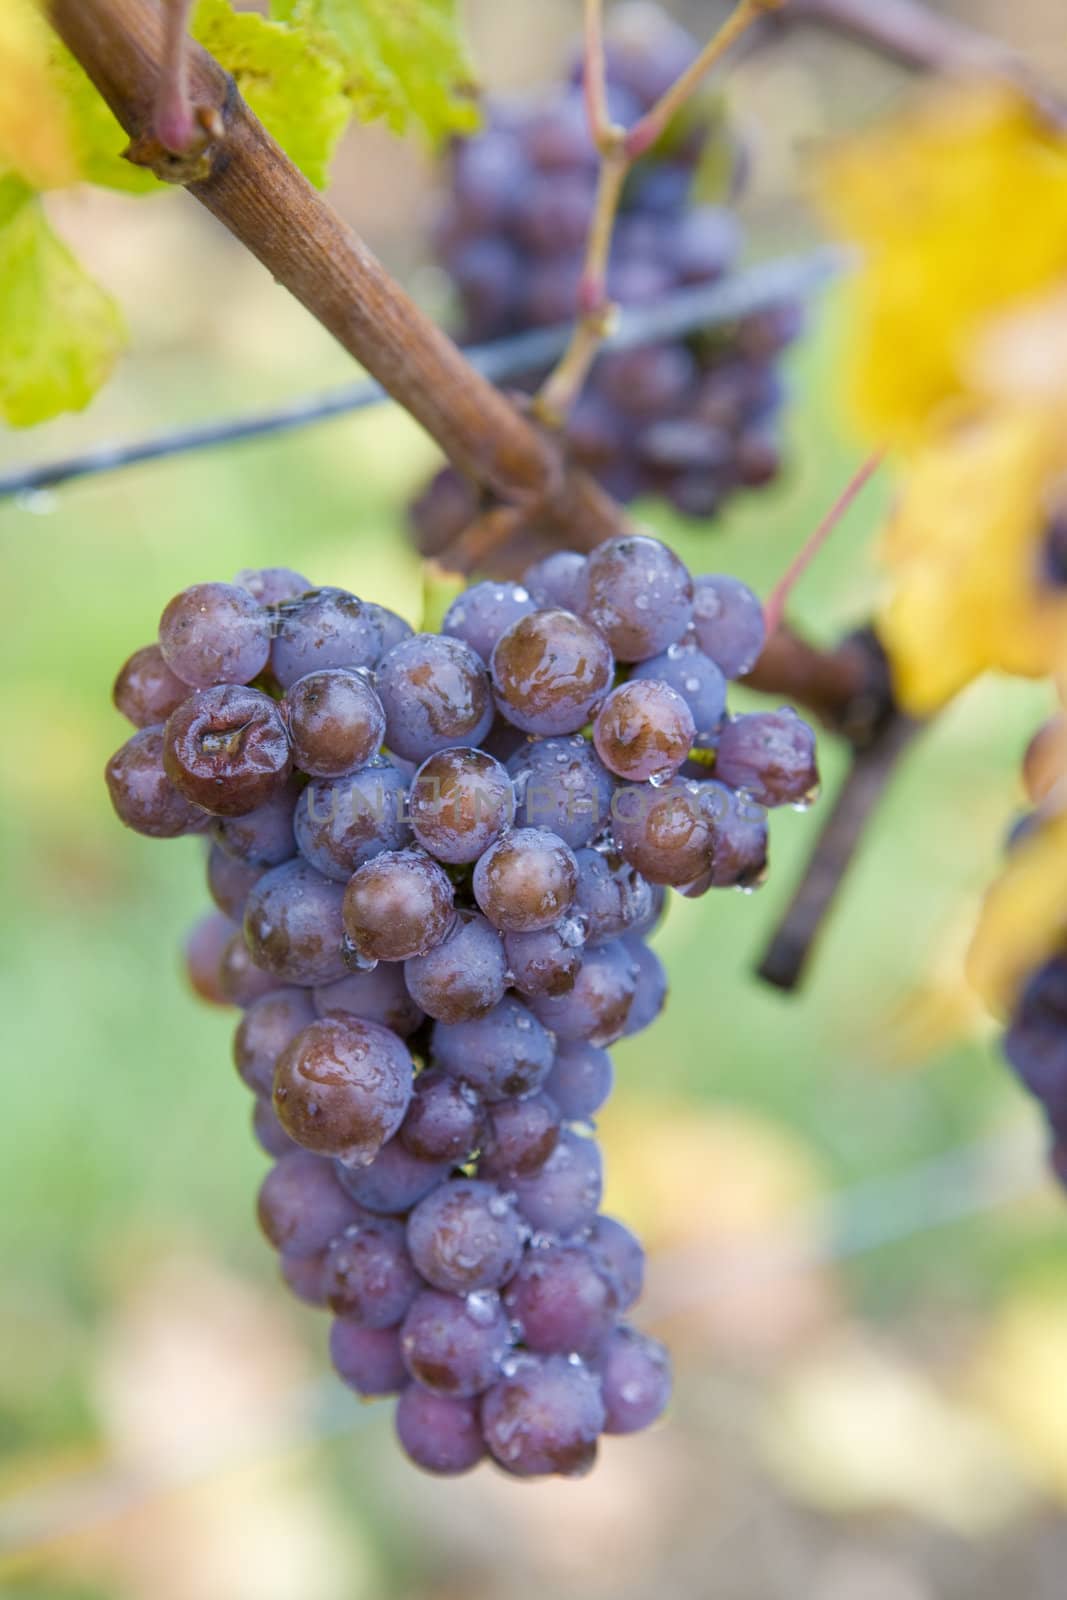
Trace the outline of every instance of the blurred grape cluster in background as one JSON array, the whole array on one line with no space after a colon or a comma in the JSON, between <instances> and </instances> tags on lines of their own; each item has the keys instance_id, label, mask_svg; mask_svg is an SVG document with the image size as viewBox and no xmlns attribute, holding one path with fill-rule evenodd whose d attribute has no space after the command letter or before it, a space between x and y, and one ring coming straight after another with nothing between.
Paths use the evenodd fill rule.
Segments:
<instances>
[{"instance_id":1,"label":"blurred grape cluster in background","mask_svg":"<svg viewBox=\"0 0 1067 1600\"><path fill-rule=\"evenodd\" d=\"M716 1600L989 1600L1058 1598L1067 1552L1067 1215L1044 1177L1036 1118L997 1063L995 1042L960 974L975 903L1019 803L1018 758L1049 703L1046 689L988 679L958 700L914 753L874 825L803 993L791 999L759 985L751 971L811 843L818 814L781 816L771 881L760 893L676 903L655 941L673 988L658 1030L619 1048L617 1095L599 1130L608 1166L606 1208L636 1226L653 1251L645 1323L673 1345L678 1391L669 1421L642 1441L607 1449L584 1482L517 1485L485 1469L461 1484L422 1479L392 1449L387 1420L325 1380L324 1325L282 1293L248 1203L266 1163L247 1126L247 1095L227 1063L230 1018L192 1001L172 954L203 899L188 870L189 841L160 848L115 826L100 773L124 731L109 699L114 665L150 636L163 603L186 584L251 566L288 564L420 619L424 581L404 534L404 505L436 464L433 448L394 408L306 432L144 467L0 505L5 597L3 1032L6 1091L1 1140L0 1592L19 1600L488 1600L492 1596L714 1596ZM77 192L56 197L52 218L129 312L133 353L87 414L0 439L0 469L346 382L352 367L324 333L192 203ZM729 104L752 161L743 219L753 257L818 241L798 198L804 151L907 93L906 78L839 39L807 33L750 56L729 78ZM648 519L696 570L731 570L766 595L858 462L831 389L836 310L831 288L787 359L787 469L776 487L731 502L713 533L657 509ZM364 129L342 149L332 199L427 306L448 314L428 245L431 169L419 149ZM559 71L580 14L574 0L468 0L472 51L492 86L527 87ZM796 616L825 641L866 614L879 579L866 531L877 522L878 484L797 592ZM1067 82L1057 0L957 0L955 11L1030 53L1050 79ZM672 12L704 35L721 7L675 0ZM827 738L820 763L832 794L845 757Z\"/></svg>"}]
</instances>

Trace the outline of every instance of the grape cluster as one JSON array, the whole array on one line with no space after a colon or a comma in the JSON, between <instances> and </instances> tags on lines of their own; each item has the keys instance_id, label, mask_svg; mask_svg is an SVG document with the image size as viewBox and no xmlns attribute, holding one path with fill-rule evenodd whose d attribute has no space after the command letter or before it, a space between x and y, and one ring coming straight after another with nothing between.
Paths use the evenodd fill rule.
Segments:
<instances>
[{"instance_id":1,"label":"grape cluster","mask_svg":"<svg viewBox=\"0 0 1067 1600\"><path fill-rule=\"evenodd\" d=\"M726 576L694 578L663 543L639 534L606 542L587 559L558 552L530 571L525 584L477 583L452 604L439 634L415 633L397 615L337 588L313 589L297 573L274 569L188 588L165 608L157 643L138 651L120 671L113 698L137 730L106 767L119 819L152 838L204 834L213 911L188 942L189 976L202 997L242 1008L233 1044L237 1071L254 1096L254 1134L275 1162L259 1193L259 1219L295 1295L332 1311L331 1356L339 1376L362 1396L397 1395L396 1432L410 1459L435 1473L464 1472L487 1454L513 1475L578 1474L591 1464L600 1432L627 1433L652 1423L667 1401L671 1375L664 1348L624 1320L641 1292L643 1252L630 1231L600 1211L602 1169L591 1122L613 1085L609 1044L650 1025L665 1003L666 975L646 939L661 917L668 886L688 895L760 882L766 864L767 806L806 803L816 782L813 734L791 710L727 717L726 679L750 669L762 644L762 611L750 590Z\"/></svg>"},{"instance_id":2,"label":"grape cluster","mask_svg":"<svg viewBox=\"0 0 1067 1600\"><path fill-rule=\"evenodd\" d=\"M1051 1138L1051 1164L1056 1175L1067 1188L1067 907L1064 909L1062 947L1032 973L1019 994L1004 1037L1006 1059L1026 1089L1039 1101L1046 1115ZM1062 712L1038 728L1025 754L1022 778L1033 809L1015 828L1008 846L1015 846L1034 832L1067 812L1067 713Z\"/></svg>"},{"instance_id":3,"label":"grape cluster","mask_svg":"<svg viewBox=\"0 0 1067 1600\"><path fill-rule=\"evenodd\" d=\"M735 489L767 485L779 471L778 417L783 395L776 359L801 329L800 303L784 300L713 331L601 356L570 420L569 453L624 504L643 494L664 497L686 516L709 519ZM460 337L478 343L575 318L585 239L593 208L598 164L578 83L571 82L542 104L492 103L481 135L456 145L450 161L448 194L434 231L435 252L456 288L461 311ZM691 122L636 165L623 195L610 261L606 290L613 302L627 308L656 304L678 289L717 282L735 267L743 241L736 216L727 206L690 203L707 128ZM698 54L694 40L661 12L643 6L621 10L607 56L610 113L619 124L631 127ZM415 504L413 518L418 542L427 554L440 554L475 515L475 495L452 469L446 469ZM533 391L546 374L534 371L517 380L518 388Z\"/></svg>"}]
</instances>

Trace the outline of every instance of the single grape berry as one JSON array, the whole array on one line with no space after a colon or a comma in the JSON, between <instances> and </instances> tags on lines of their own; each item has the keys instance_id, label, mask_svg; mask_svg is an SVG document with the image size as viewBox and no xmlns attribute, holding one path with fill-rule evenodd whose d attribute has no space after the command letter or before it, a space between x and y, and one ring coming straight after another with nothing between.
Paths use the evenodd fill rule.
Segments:
<instances>
[{"instance_id":1,"label":"single grape berry","mask_svg":"<svg viewBox=\"0 0 1067 1600\"><path fill-rule=\"evenodd\" d=\"M385 737L385 714L376 692L359 672L334 668L308 674L288 687L282 702L282 714L288 728L294 762L301 771L319 778L339 777L363 767L377 753Z\"/></svg>"},{"instance_id":2,"label":"single grape berry","mask_svg":"<svg viewBox=\"0 0 1067 1600\"><path fill-rule=\"evenodd\" d=\"M398 1137L389 1141L369 1164L352 1167L337 1166L338 1178L348 1193L367 1211L377 1215L397 1217L406 1215L419 1201L439 1187L448 1177L451 1164L447 1161L428 1161L413 1155Z\"/></svg>"},{"instance_id":3,"label":"single grape berry","mask_svg":"<svg viewBox=\"0 0 1067 1600\"><path fill-rule=\"evenodd\" d=\"M631 786L617 791L613 805L614 834L623 857L651 883L678 887L693 882L711 866L714 840L714 820L703 810L701 785L676 777L660 788Z\"/></svg>"},{"instance_id":4,"label":"single grape berry","mask_svg":"<svg viewBox=\"0 0 1067 1600\"><path fill-rule=\"evenodd\" d=\"M225 945L219 964L218 985L228 1004L246 1007L276 989L276 979L255 964L242 930L239 926Z\"/></svg>"},{"instance_id":5,"label":"single grape berry","mask_svg":"<svg viewBox=\"0 0 1067 1600\"><path fill-rule=\"evenodd\" d=\"M206 914L191 929L185 943L185 972L191 987L199 998L209 1004L224 1006L232 1003L220 984L220 972L223 955L230 941L238 930L233 922L220 912Z\"/></svg>"},{"instance_id":6,"label":"single grape berry","mask_svg":"<svg viewBox=\"0 0 1067 1600\"><path fill-rule=\"evenodd\" d=\"M174 838L193 832L203 831L211 822L208 814L175 787L164 767L165 735L162 727L147 727L138 731L109 759L105 771L105 777L112 805L120 821L135 832L154 838Z\"/></svg>"},{"instance_id":7,"label":"single grape berry","mask_svg":"<svg viewBox=\"0 0 1067 1600\"><path fill-rule=\"evenodd\" d=\"M453 602L446 613L441 626L442 634L463 640L487 665L499 637L512 623L536 609L536 603L528 590L522 584L485 581L469 588Z\"/></svg>"},{"instance_id":8,"label":"single grape berry","mask_svg":"<svg viewBox=\"0 0 1067 1600\"><path fill-rule=\"evenodd\" d=\"M485 1441L492 1456L506 1471L521 1477L552 1475L580 1477L589 1471L595 1463L598 1437L604 1426L605 1412L598 1378L581 1362L558 1355L540 1356L529 1354L514 1361L506 1375L488 1391L481 1406Z\"/></svg>"},{"instance_id":9,"label":"single grape berry","mask_svg":"<svg viewBox=\"0 0 1067 1600\"><path fill-rule=\"evenodd\" d=\"M657 955L640 938L632 936L625 939L625 947L636 968L637 975L634 996L628 1012L624 1036L629 1037L649 1027L666 1005L668 989L667 975Z\"/></svg>"},{"instance_id":10,"label":"single grape berry","mask_svg":"<svg viewBox=\"0 0 1067 1600\"><path fill-rule=\"evenodd\" d=\"M345 888L343 914L346 933L359 958L368 961L401 961L428 953L446 937L454 923L453 885L439 864L419 850L383 852L357 869Z\"/></svg>"},{"instance_id":11,"label":"single grape berry","mask_svg":"<svg viewBox=\"0 0 1067 1600\"><path fill-rule=\"evenodd\" d=\"M510 778L501 764L479 749L454 748L432 755L418 768L410 788L410 817L412 830L418 843L439 861L450 864L474 862L511 825L514 814L514 792Z\"/></svg>"},{"instance_id":12,"label":"single grape berry","mask_svg":"<svg viewBox=\"0 0 1067 1600\"><path fill-rule=\"evenodd\" d=\"M528 1349L544 1354L576 1354L593 1357L613 1327L618 1298L613 1280L584 1242L554 1242L540 1244L528 1250L504 1293L504 1306L521 1331L521 1340Z\"/></svg>"},{"instance_id":13,"label":"single grape berry","mask_svg":"<svg viewBox=\"0 0 1067 1600\"><path fill-rule=\"evenodd\" d=\"M346 882L356 869L383 852L399 850L411 841L411 832L406 812L408 786L405 778L393 762L378 758L358 772L338 779L313 779L302 793L294 815L294 834L300 854L327 877Z\"/></svg>"},{"instance_id":14,"label":"single grape berry","mask_svg":"<svg viewBox=\"0 0 1067 1600\"><path fill-rule=\"evenodd\" d=\"M624 1312L636 1303L642 1292L644 1280L645 1252L635 1235L615 1218L601 1214L595 1219L588 1237L588 1245L601 1264L613 1278L618 1298L619 1309Z\"/></svg>"},{"instance_id":15,"label":"single grape berry","mask_svg":"<svg viewBox=\"0 0 1067 1600\"><path fill-rule=\"evenodd\" d=\"M283 987L274 989L248 1006L234 1035L233 1055L238 1073L244 1083L257 1094L268 1096L272 1093L275 1070L279 1057L297 1035L317 1019L309 991L295 987Z\"/></svg>"},{"instance_id":16,"label":"single grape berry","mask_svg":"<svg viewBox=\"0 0 1067 1600\"><path fill-rule=\"evenodd\" d=\"M689 623L693 609L694 583L680 559L660 541L641 535L627 535L604 542L593 551L587 562L587 593L583 613L605 636L618 660L637 662L659 653L681 638Z\"/></svg>"},{"instance_id":17,"label":"single grape berry","mask_svg":"<svg viewBox=\"0 0 1067 1600\"><path fill-rule=\"evenodd\" d=\"M479 1018L453 1024L436 1022L431 1037L432 1059L452 1075L469 1085L486 1100L493 1101L533 1093L542 1085L552 1065L554 1050L553 1038L526 1006L508 994L491 1010Z\"/></svg>"},{"instance_id":18,"label":"single grape berry","mask_svg":"<svg viewBox=\"0 0 1067 1600\"><path fill-rule=\"evenodd\" d=\"M585 738L576 737L527 741L508 759L508 771L515 786L517 798L516 821L520 827L546 829L558 835L574 851L589 843L609 825L615 781Z\"/></svg>"},{"instance_id":19,"label":"single grape berry","mask_svg":"<svg viewBox=\"0 0 1067 1600\"><path fill-rule=\"evenodd\" d=\"M532 734L555 735L574 733L582 728L610 689L614 667L610 648L602 634L578 617L564 610L543 610L520 619L504 632L493 651L491 667L497 702L504 716L522 730Z\"/></svg>"},{"instance_id":20,"label":"single grape berry","mask_svg":"<svg viewBox=\"0 0 1067 1600\"><path fill-rule=\"evenodd\" d=\"M330 1163L305 1150L295 1149L279 1158L263 1181L258 1196L258 1219L263 1232L275 1249L295 1257L311 1257L321 1252L359 1218L359 1210L337 1182Z\"/></svg>"},{"instance_id":21,"label":"single grape berry","mask_svg":"<svg viewBox=\"0 0 1067 1600\"><path fill-rule=\"evenodd\" d=\"M574 855L560 837L544 829L522 828L511 831L484 852L475 866L473 885L475 898L492 925L505 932L527 932L551 926L570 908L577 886L577 870Z\"/></svg>"},{"instance_id":22,"label":"single grape berry","mask_svg":"<svg viewBox=\"0 0 1067 1600\"><path fill-rule=\"evenodd\" d=\"M326 1300L333 1311L349 1316L369 1328L392 1328L401 1323L419 1290L420 1281L409 1258L403 1224L387 1218L369 1218L351 1224L329 1244L324 1261L324 1283Z\"/></svg>"},{"instance_id":23,"label":"single grape berry","mask_svg":"<svg viewBox=\"0 0 1067 1600\"><path fill-rule=\"evenodd\" d=\"M498 1288L512 1276L522 1255L524 1229L512 1200L492 1183L462 1178L440 1186L417 1204L408 1221L407 1236L412 1259L418 1272L435 1288L457 1295L467 1295L474 1291Z\"/></svg>"},{"instance_id":24,"label":"single grape berry","mask_svg":"<svg viewBox=\"0 0 1067 1600\"><path fill-rule=\"evenodd\" d=\"M564 994L573 987L580 969L584 942L583 925L580 917L569 915L551 927L527 932L508 933L503 940L511 986L526 996Z\"/></svg>"},{"instance_id":25,"label":"single grape berry","mask_svg":"<svg viewBox=\"0 0 1067 1600\"><path fill-rule=\"evenodd\" d=\"M476 1400L451 1398L430 1392L417 1383L409 1383L397 1402L395 1417L397 1437L404 1452L415 1465L430 1473L445 1476L461 1474L474 1468L486 1453Z\"/></svg>"},{"instance_id":26,"label":"single grape berry","mask_svg":"<svg viewBox=\"0 0 1067 1600\"><path fill-rule=\"evenodd\" d=\"M423 1021L423 1013L412 998L404 981L403 970L394 963L380 963L373 968L351 972L335 982L316 987L313 993L316 1010L320 1017L350 1014L385 1026L404 1039L413 1033Z\"/></svg>"},{"instance_id":27,"label":"single grape berry","mask_svg":"<svg viewBox=\"0 0 1067 1600\"><path fill-rule=\"evenodd\" d=\"M162 615L159 628L160 649L167 665L178 678L195 688L204 689L220 685L240 685L249 683L265 668L270 653L271 631L269 615L245 588L223 583L202 583L185 590L169 602Z\"/></svg>"},{"instance_id":28,"label":"single grape berry","mask_svg":"<svg viewBox=\"0 0 1067 1600\"><path fill-rule=\"evenodd\" d=\"M523 584L539 608L558 608L580 614L586 597L587 559L576 552L554 551L527 569L523 575Z\"/></svg>"},{"instance_id":29,"label":"single grape berry","mask_svg":"<svg viewBox=\"0 0 1067 1600\"><path fill-rule=\"evenodd\" d=\"M407 990L424 1013L440 1022L455 1023L472 1021L487 1014L503 997L507 985L508 959L500 936L483 917L468 911L459 911L450 933L431 950L404 962L403 974Z\"/></svg>"},{"instance_id":30,"label":"single grape berry","mask_svg":"<svg viewBox=\"0 0 1067 1600\"><path fill-rule=\"evenodd\" d=\"M342 978L347 970L344 954L343 890L340 885L324 877L299 858L267 871L251 889L245 906L244 935L254 963L281 984L324 985Z\"/></svg>"},{"instance_id":31,"label":"single grape berry","mask_svg":"<svg viewBox=\"0 0 1067 1600\"><path fill-rule=\"evenodd\" d=\"M554 1149L539 1172L529 1178L515 1178L509 1186L516 1194L519 1209L526 1222L537 1232L566 1238L580 1233L591 1225L599 1208L602 1192L602 1165L598 1146L591 1140L564 1128Z\"/></svg>"},{"instance_id":32,"label":"single grape berry","mask_svg":"<svg viewBox=\"0 0 1067 1600\"><path fill-rule=\"evenodd\" d=\"M311 589L312 585L302 574L286 567L268 567L266 568L244 569L237 574L234 580L235 585L247 591L261 606L276 606L299 597Z\"/></svg>"},{"instance_id":33,"label":"single grape berry","mask_svg":"<svg viewBox=\"0 0 1067 1600\"><path fill-rule=\"evenodd\" d=\"M517 1176L531 1177L542 1168L557 1144L560 1130L560 1113L555 1103L544 1092L500 1101L489 1107L486 1132L479 1162L479 1173L498 1181Z\"/></svg>"},{"instance_id":34,"label":"single grape berry","mask_svg":"<svg viewBox=\"0 0 1067 1600\"><path fill-rule=\"evenodd\" d=\"M218 816L241 816L263 806L284 783L290 769L290 749L285 727L275 703L261 691L238 685L226 684L196 691L173 712L165 725L163 755L165 770L173 785L191 801Z\"/></svg>"},{"instance_id":35,"label":"single grape berry","mask_svg":"<svg viewBox=\"0 0 1067 1600\"><path fill-rule=\"evenodd\" d=\"M190 687L169 668L157 643L136 650L124 664L116 678L112 693L114 706L136 727L143 728L162 724L190 693Z\"/></svg>"},{"instance_id":36,"label":"single grape berry","mask_svg":"<svg viewBox=\"0 0 1067 1600\"><path fill-rule=\"evenodd\" d=\"M337 667L350 669L375 667L382 652L382 626L375 609L347 591L337 588L323 588L311 591L281 606L270 654L271 669L278 683L286 690L307 674Z\"/></svg>"},{"instance_id":37,"label":"single grape berry","mask_svg":"<svg viewBox=\"0 0 1067 1600\"><path fill-rule=\"evenodd\" d=\"M613 1086L614 1072L611 1058L607 1050L584 1041L560 1043L552 1069L545 1083L545 1092L557 1106L563 1118L575 1121L585 1121L592 1117L608 1099Z\"/></svg>"},{"instance_id":38,"label":"single grape berry","mask_svg":"<svg viewBox=\"0 0 1067 1600\"><path fill-rule=\"evenodd\" d=\"M245 903L250 890L267 869L255 864L249 864L229 855L216 843L210 847L207 869L207 886L212 899L219 910L237 924L243 920Z\"/></svg>"},{"instance_id":39,"label":"single grape berry","mask_svg":"<svg viewBox=\"0 0 1067 1600\"><path fill-rule=\"evenodd\" d=\"M562 995L542 995L531 998L530 1007L536 1017L562 1041L584 1040L601 1046L610 1044L622 1036L626 1028L637 985L637 967L630 952L620 940L611 940L585 951L574 985Z\"/></svg>"},{"instance_id":40,"label":"single grape berry","mask_svg":"<svg viewBox=\"0 0 1067 1600\"><path fill-rule=\"evenodd\" d=\"M726 705L726 679L720 667L691 641L687 640L673 644L664 652L636 665L631 671L630 682L657 680L667 685L685 700L690 710L698 737L706 739L713 735L722 721Z\"/></svg>"},{"instance_id":41,"label":"single grape berry","mask_svg":"<svg viewBox=\"0 0 1067 1600\"><path fill-rule=\"evenodd\" d=\"M485 1110L477 1095L467 1086L438 1068L427 1068L416 1079L413 1097L398 1136L405 1148L418 1159L435 1162L465 1163L484 1141L486 1126Z\"/></svg>"},{"instance_id":42,"label":"single grape berry","mask_svg":"<svg viewBox=\"0 0 1067 1600\"><path fill-rule=\"evenodd\" d=\"M293 858L297 848L294 830L295 811L301 793L296 779L291 777L264 804L240 816L217 817L212 823L211 832L223 850L233 859L263 868L279 865Z\"/></svg>"},{"instance_id":43,"label":"single grape berry","mask_svg":"<svg viewBox=\"0 0 1067 1600\"><path fill-rule=\"evenodd\" d=\"M718 665L727 679L742 677L754 667L766 641L762 606L752 590L735 578L723 575L705 575L695 579L693 603L693 626L696 642L705 655Z\"/></svg>"},{"instance_id":44,"label":"single grape berry","mask_svg":"<svg viewBox=\"0 0 1067 1600\"><path fill-rule=\"evenodd\" d=\"M356 1164L370 1161L399 1128L411 1097L413 1081L412 1060L400 1040L382 1026L349 1016L319 1020L298 1034L281 1056L276 1069L273 1096L275 1110L286 1132L304 1148Z\"/></svg>"},{"instance_id":45,"label":"single grape berry","mask_svg":"<svg viewBox=\"0 0 1067 1600\"><path fill-rule=\"evenodd\" d=\"M401 1328L401 1348L406 1367L414 1380L432 1393L459 1398L471 1398L485 1391L499 1376L501 1365L510 1345L508 1322L497 1296L490 1291L477 1291L465 1297L424 1288L412 1301Z\"/></svg>"},{"instance_id":46,"label":"single grape berry","mask_svg":"<svg viewBox=\"0 0 1067 1600\"><path fill-rule=\"evenodd\" d=\"M644 923L650 915L652 904L652 885L620 855L604 848L586 848L576 852L578 882L573 911L574 918L584 927L585 944L591 948L617 937Z\"/></svg>"},{"instance_id":47,"label":"single grape berry","mask_svg":"<svg viewBox=\"0 0 1067 1600\"><path fill-rule=\"evenodd\" d=\"M402 1358L398 1329L368 1329L352 1317L338 1316L332 1322L329 1341L331 1363L342 1381L364 1398L373 1398L400 1393L408 1387L410 1380Z\"/></svg>"},{"instance_id":48,"label":"single grape berry","mask_svg":"<svg viewBox=\"0 0 1067 1600\"><path fill-rule=\"evenodd\" d=\"M703 783L701 802L705 815L713 822L712 862L708 875L709 887L739 887L749 889L759 886L766 876L768 855L768 824L766 810L747 793L732 790L715 780Z\"/></svg>"},{"instance_id":49,"label":"single grape berry","mask_svg":"<svg viewBox=\"0 0 1067 1600\"><path fill-rule=\"evenodd\" d=\"M419 633L393 647L380 661L375 685L386 714L386 742L390 751L406 760L421 762L433 753L456 746L477 747L493 722L493 704L485 667L476 653L461 640Z\"/></svg>"},{"instance_id":50,"label":"single grape berry","mask_svg":"<svg viewBox=\"0 0 1067 1600\"><path fill-rule=\"evenodd\" d=\"M624 1324L610 1333L596 1357L595 1366L600 1376L605 1414L604 1431L611 1434L623 1434L645 1429L658 1419L667 1406L671 1391L671 1368L667 1351L661 1343Z\"/></svg>"},{"instance_id":51,"label":"single grape berry","mask_svg":"<svg viewBox=\"0 0 1067 1600\"><path fill-rule=\"evenodd\" d=\"M809 803L817 790L819 781L814 735L810 727L789 707L773 712L759 712L734 717L724 726L718 745L715 770L718 778L733 789L744 790L759 804L770 806Z\"/></svg>"}]
</instances>

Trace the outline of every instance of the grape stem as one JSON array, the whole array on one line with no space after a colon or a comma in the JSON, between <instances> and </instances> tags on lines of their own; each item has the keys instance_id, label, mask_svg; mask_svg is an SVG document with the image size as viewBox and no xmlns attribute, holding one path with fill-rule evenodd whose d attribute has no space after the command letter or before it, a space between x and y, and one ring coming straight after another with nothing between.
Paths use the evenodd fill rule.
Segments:
<instances>
[{"instance_id":1,"label":"grape stem","mask_svg":"<svg viewBox=\"0 0 1067 1600\"><path fill-rule=\"evenodd\" d=\"M805 543L773 590L764 608L765 628L768 636L773 635L781 623L787 601L794 587L815 558L866 485L878 470L884 458L884 452L878 451L868 458L853 476Z\"/></svg>"},{"instance_id":2,"label":"grape stem","mask_svg":"<svg viewBox=\"0 0 1067 1600\"><path fill-rule=\"evenodd\" d=\"M602 0L585 0L583 87L590 132L600 155L600 170L579 290L578 319L567 349L534 398L530 411L549 429L563 430L617 314L607 295L606 280L614 230L624 186L633 164L653 145L708 72L753 23L788 0L737 0L737 4L688 69L681 74L657 102L629 131L611 121L607 99Z\"/></svg>"}]
</instances>

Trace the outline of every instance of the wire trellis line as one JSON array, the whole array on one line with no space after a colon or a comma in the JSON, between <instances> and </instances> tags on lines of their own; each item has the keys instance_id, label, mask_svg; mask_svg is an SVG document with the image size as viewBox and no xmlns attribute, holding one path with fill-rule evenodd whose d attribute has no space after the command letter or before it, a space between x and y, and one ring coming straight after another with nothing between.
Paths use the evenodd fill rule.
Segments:
<instances>
[{"instance_id":1,"label":"wire trellis line","mask_svg":"<svg viewBox=\"0 0 1067 1600\"><path fill-rule=\"evenodd\" d=\"M175 429L139 440L102 444L70 457L0 473L0 499L32 497L78 479L113 473L136 465L239 442L275 436L375 406L389 399L380 385L368 379L282 405L272 410ZM846 260L842 252L828 247L759 263L723 282L680 291L655 305L623 311L604 348L627 349L725 324L794 296L809 296L842 270ZM570 324L535 330L496 342L467 348L466 357L477 370L497 385L552 365L566 347L573 328Z\"/></svg>"}]
</instances>

